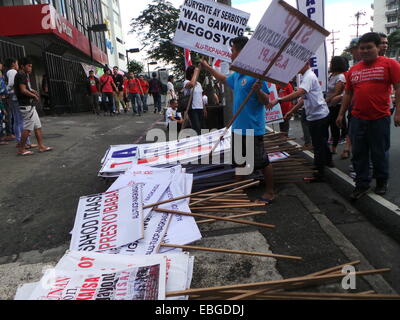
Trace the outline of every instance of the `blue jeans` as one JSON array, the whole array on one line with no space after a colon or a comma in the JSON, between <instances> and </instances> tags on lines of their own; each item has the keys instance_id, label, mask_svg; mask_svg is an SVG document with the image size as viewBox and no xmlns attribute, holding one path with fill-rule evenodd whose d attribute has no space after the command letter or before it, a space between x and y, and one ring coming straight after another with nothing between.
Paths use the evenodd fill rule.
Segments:
<instances>
[{"instance_id":1,"label":"blue jeans","mask_svg":"<svg viewBox=\"0 0 400 320\"><path fill-rule=\"evenodd\" d=\"M147 102L148 98L148 94L144 94L142 97L143 110L144 112L148 112L148 107Z\"/></svg>"},{"instance_id":2,"label":"blue jeans","mask_svg":"<svg viewBox=\"0 0 400 320\"><path fill-rule=\"evenodd\" d=\"M351 120L350 132L350 136L352 144L353 159L352 160L357 177L356 178L356 185L360 187L366 188L370 186L371 178L369 174L370 166L370 159L371 157L374 169L373 178L377 179L378 181L387 182L389 178L389 160L390 138L390 133L391 117L389 116L376 120L362 120L353 116Z\"/></svg>"},{"instance_id":3,"label":"blue jeans","mask_svg":"<svg viewBox=\"0 0 400 320\"><path fill-rule=\"evenodd\" d=\"M142 100L140 94L136 93L129 93L129 98L132 104L132 108L134 113L142 114Z\"/></svg>"}]
</instances>

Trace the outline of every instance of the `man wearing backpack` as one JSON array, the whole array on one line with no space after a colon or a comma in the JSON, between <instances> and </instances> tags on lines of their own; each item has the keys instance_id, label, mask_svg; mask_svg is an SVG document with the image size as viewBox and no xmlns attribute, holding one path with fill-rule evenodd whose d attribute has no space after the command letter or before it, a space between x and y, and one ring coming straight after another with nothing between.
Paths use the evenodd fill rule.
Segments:
<instances>
[{"instance_id":1,"label":"man wearing backpack","mask_svg":"<svg viewBox=\"0 0 400 320\"><path fill-rule=\"evenodd\" d=\"M149 93L153 96L154 102L154 113L155 113L159 112L161 115L161 95L162 85L161 81L157 78L157 73L154 72L152 75L152 78L149 83Z\"/></svg>"}]
</instances>

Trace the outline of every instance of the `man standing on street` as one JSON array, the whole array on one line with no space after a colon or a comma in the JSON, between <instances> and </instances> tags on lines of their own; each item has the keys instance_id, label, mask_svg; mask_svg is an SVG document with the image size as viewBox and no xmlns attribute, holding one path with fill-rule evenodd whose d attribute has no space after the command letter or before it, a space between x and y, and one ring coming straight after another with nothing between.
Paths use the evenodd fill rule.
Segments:
<instances>
[{"instance_id":1,"label":"man standing on street","mask_svg":"<svg viewBox=\"0 0 400 320\"><path fill-rule=\"evenodd\" d=\"M300 74L302 74L302 79L297 91L273 101L272 100L268 107L270 109L280 102L288 102L298 98L302 98L285 116L285 120L290 119L296 111L304 105L306 117L309 126L315 157L314 161L317 171L311 179L305 179L305 181L314 182L319 182L324 180L324 172L326 166L333 166L332 161L332 155L328 145L329 133L329 109L324 98L321 86L317 77L310 67L310 63L308 61L305 66L300 70Z\"/></svg>"},{"instance_id":2,"label":"man standing on street","mask_svg":"<svg viewBox=\"0 0 400 320\"><path fill-rule=\"evenodd\" d=\"M141 116L142 114L142 99L143 91L141 85L140 80L136 78L134 72L129 72L129 75L128 80L126 80L124 85L125 95L128 96L130 101L131 101L133 113L134 117L136 115Z\"/></svg>"},{"instance_id":3,"label":"man standing on street","mask_svg":"<svg viewBox=\"0 0 400 320\"><path fill-rule=\"evenodd\" d=\"M379 34L371 32L364 35L360 38L359 49L362 61L351 68L347 75L346 89L337 123L340 124L351 102L353 102L350 136L353 148L353 163L356 174L356 187L350 197L354 200L358 200L370 190L371 178L369 174L369 159L372 159L374 171L373 176L376 180L375 194L386 195L389 176L389 159L391 118L390 105L390 95L393 87L395 91L396 112L394 118L395 125L400 127L400 65L397 61L379 55L381 42L381 38Z\"/></svg>"},{"instance_id":4,"label":"man standing on street","mask_svg":"<svg viewBox=\"0 0 400 320\"><path fill-rule=\"evenodd\" d=\"M261 82L254 78L237 72L228 77L212 68L204 59L201 63L204 69L209 72L219 81L231 87L234 93L234 114L239 109L242 103L254 87L255 91L251 97L243 110L233 124L233 146L238 145L234 141L240 141L242 146L242 155L246 151L246 158L253 157L254 161L254 169L263 171L265 183L265 190L259 201L266 204L271 204L275 200L275 196L273 178L273 169L268 156L264 148L264 138L266 125L265 106L269 101L269 90L265 81ZM232 61L234 61L248 42L248 38L241 36L232 40ZM250 155L247 152L246 142L249 138L253 138L254 154ZM239 166L236 162L235 149L232 150L234 162Z\"/></svg>"},{"instance_id":5,"label":"man standing on street","mask_svg":"<svg viewBox=\"0 0 400 320\"><path fill-rule=\"evenodd\" d=\"M90 100L90 104L92 108L93 113L99 115L100 115L99 104L100 87L100 83L98 79L95 77L94 72L92 69L90 72L89 70L88 85L88 93Z\"/></svg>"},{"instance_id":6,"label":"man standing on street","mask_svg":"<svg viewBox=\"0 0 400 320\"><path fill-rule=\"evenodd\" d=\"M104 115L106 115L107 110L110 114L111 117L115 114L114 105L114 97L113 92L118 90L114 82L113 78L111 74L111 70L105 67L103 76L100 79L100 86L102 94L102 102L104 107L105 113Z\"/></svg>"},{"instance_id":7,"label":"man standing on street","mask_svg":"<svg viewBox=\"0 0 400 320\"><path fill-rule=\"evenodd\" d=\"M157 73L154 72L152 75L152 78L149 83L149 92L152 96L154 101L154 113L161 113L161 95L162 85L161 81L157 78Z\"/></svg>"},{"instance_id":8,"label":"man standing on street","mask_svg":"<svg viewBox=\"0 0 400 320\"><path fill-rule=\"evenodd\" d=\"M32 63L29 59L25 58L20 61L21 71L15 76L14 83L14 87L23 119L23 130L20 145L18 149L18 155L25 156L31 155L34 153L25 149L26 142L32 131L34 131L37 140L40 153L48 152L54 150L50 147L48 147L43 144L42 132L41 128L42 126L37 112L32 100L38 101L40 100L38 92L31 88L30 79L29 77L32 72Z\"/></svg>"},{"instance_id":9,"label":"man standing on street","mask_svg":"<svg viewBox=\"0 0 400 320\"><path fill-rule=\"evenodd\" d=\"M121 109L119 108L121 104L125 111L125 106L123 94L123 84L124 80L123 79L123 75L119 73L119 68L115 65L113 69L113 73L112 77L117 89L114 93L115 106L116 110L115 110L117 114L120 114Z\"/></svg>"}]
</instances>

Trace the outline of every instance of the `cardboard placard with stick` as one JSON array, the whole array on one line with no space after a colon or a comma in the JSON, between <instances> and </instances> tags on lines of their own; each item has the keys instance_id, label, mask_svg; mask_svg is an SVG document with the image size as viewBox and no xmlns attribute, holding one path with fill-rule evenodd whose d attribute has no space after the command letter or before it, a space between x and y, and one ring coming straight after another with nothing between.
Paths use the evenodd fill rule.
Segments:
<instances>
[{"instance_id":1,"label":"cardboard placard with stick","mask_svg":"<svg viewBox=\"0 0 400 320\"><path fill-rule=\"evenodd\" d=\"M231 70L263 80L286 86L292 78L296 76L301 69L309 60L321 44L330 33L300 12L282 0L274 0L267 10L255 31L252 37L240 53L231 66ZM224 134L229 130L255 92L254 86L243 102L236 113L226 127ZM223 134L220 140L215 145L210 154L210 157L223 138Z\"/></svg>"}]
</instances>

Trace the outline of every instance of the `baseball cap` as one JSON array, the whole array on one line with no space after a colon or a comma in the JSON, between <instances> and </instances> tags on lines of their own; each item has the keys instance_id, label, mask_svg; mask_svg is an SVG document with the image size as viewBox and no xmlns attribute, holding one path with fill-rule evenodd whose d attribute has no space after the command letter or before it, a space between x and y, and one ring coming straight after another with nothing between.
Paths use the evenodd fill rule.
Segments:
<instances>
[{"instance_id":1,"label":"baseball cap","mask_svg":"<svg viewBox=\"0 0 400 320\"><path fill-rule=\"evenodd\" d=\"M358 46L360 38L353 38L350 43L349 46L344 50L346 51L350 51L352 49L356 48Z\"/></svg>"}]
</instances>

